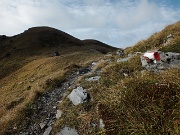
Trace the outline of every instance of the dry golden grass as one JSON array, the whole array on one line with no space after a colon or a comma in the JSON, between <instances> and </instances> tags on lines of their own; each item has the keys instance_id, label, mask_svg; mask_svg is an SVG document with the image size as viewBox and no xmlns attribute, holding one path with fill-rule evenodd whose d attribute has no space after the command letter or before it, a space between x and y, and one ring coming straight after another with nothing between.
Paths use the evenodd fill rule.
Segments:
<instances>
[{"instance_id":1,"label":"dry golden grass","mask_svg":"<svg viewBox=\"0 0 180 135\"><path fill-rule=\"evenodd\" d=\"M64 112L62 117L57 122L53 129L55 133L65 125L78 129L79 133L83 135L124 135L128 134L137 135L176 135L180 135L180 95L180 69L171 69L157 73L148 71L140 72L144 69L141 66L140 58L138 55L131 58L129 61L109 64L104 62L98 64L96 69L102 68L103 73L99 82L90 82L84 81L86 77L82 77L79 81L82 87L86 88L91 97L91 102L86 103L75 106L71 103L67 97L71 90L69 90L59 107ZM180 47L179 44L179 27L180 22L169 26L161 32L153 35L145 41L139 43L133 47L126 50L126 54L141 51L147 51L147 50L161 47L161 38L165 38L168 34L173 34L174 38L168 46L161 48L164 51L170 51L179 52ZM103 119L105 125L104 129L99 127L99 118ZM129 75L125 77L124 73Z\"/></svg>"},{"instance_id":2,"label":"dry golden grass","mask_svg":"<svg viewBox=\"0 0 180 135\"><path fill-rule=\"evenodd\" d=\"M22 113L26 106L27 105L35 100L38 95L39 94L49 89L54 85L56 84L56 81L61 81L65 76L68 72L72 72L73 68L69 68L73 65L77 64L81 66L85 66L89 63L99 59L99 58L103 55L99 54L94 55L93 53L89 53L88 51L78 51L80 52L76 52L61 56L55 57L43 57L35 59L24 66L18 70L14 72L8 76L0 80L0 89L1 93L0 98L0 131L3 131L2 132L7 129L6 127L10 121L16 118L21 119L21 118L17 117Z\"/></svg>"}]
</instances>

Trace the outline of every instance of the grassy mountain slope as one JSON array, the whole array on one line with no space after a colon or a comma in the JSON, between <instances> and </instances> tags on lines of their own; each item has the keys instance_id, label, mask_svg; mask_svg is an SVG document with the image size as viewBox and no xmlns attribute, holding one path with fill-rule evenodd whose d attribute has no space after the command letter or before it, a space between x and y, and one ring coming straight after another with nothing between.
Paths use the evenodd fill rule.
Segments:
<instances>
[{"instance_id":1,"label":"grassy mountain slope","mask_svg":"<svg viewBox=\"0 0 180 135\"><path fill-rule=\"evenodd\" d=\"M110 64L106 63L102 70L101 79L97 82L87 82L86 79L89 75L84 77L79 80L78 84L80 83L83 88L87 89L92 99L90 102L75 106L70 102L66 95L63 101L59 106L59 109L63 111L62 118L59 119L54 127L54 133L60 130L65 125L78 129L79 133L83 135L128 135L126 134L139 135L176 135L180 135L180 84L179 86L180 78L180 69L170 69L156 73L144 70L141 65L140 56L136 55L127 61L118 63L114 61ZM153 35L148 39L138 43L134 46L126 49L126 53L143 52L152 49L164 49L167 51L179 52L180 46L179 44L180 40L179 36L180 34L180 21L167 27L162 31ZM175 36L168 45L164 47L160 43L160 38L166 38L168 34L172 34ZM100 119L102 119L105 125L104 128L100 127ZM110 59L117 59L117 55L113 55ZM72 91L70 89L67 95Z\"/></svg>"},{"instance_id":2,"label":"grassy mountain slope","mask_svg":"<svg viewBox=\"0 0 180 135\"><path fill-rule=\"evenodd\" d=\"M76 70L80 67L87 66L91 61L96 61L102 57L104 53L117 50L116 49L105 44L99 42L90 44L73 37L68 34L53 28L47 27L33 27L22 33L12 37L0 36L0 93L0 133L5 131L9 122L18 116L23 116L23 110L27 105L35 100L37 96L48 89L57 85L63 80L65 76L74 70ZM53 52L59 52L60 56L53 57Z\"/></svg>"},{"instance_id":3,"label":"grassy mountain slope","mask_svg":"<svg viewBox=\"0 0 180 135\"><path fill-rule=\"evenodd\" d=\"M170 25L169 25L164 29L161 31L154 34L147 39L145 40L139 41L138 43L131 47L127 48L125 52L128 54L128 53L139 52L145 52L146 50L159 49L163 51L180 52L180 31L180 21L177 22L177 23ZM173 36L173 38L168 45L164 47L163 45L167 40L167 36L170 34L174 35Z\"/></svg>"}]
</instances>

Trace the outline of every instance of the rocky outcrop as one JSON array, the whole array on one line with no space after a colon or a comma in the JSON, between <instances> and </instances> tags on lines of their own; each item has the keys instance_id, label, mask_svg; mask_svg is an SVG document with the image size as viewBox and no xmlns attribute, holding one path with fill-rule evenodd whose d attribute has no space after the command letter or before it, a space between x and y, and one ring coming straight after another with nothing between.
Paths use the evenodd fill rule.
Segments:
<instances>
[{"instance_id":1,"label":"rocky outcrop","mask_svg":"<svg viewBox=\"0 0 180 135\"><path fill-rule=\"evenodd\" d=\"M141 58L142 67L143 67L148 70L162 70L172 68L179 68L180 66L180 53L168 52L167 53L159 51L150 51L152 52L147 52L142 55Z\"/></svg>"},{"instance_id":2,"label":"rocky outcrop","mask_svg":"<svg viewBox=\"0 0 180 135\"><path fill-rule=\"evenodd\" d=\"M77 131L75 130L77 129L67 127L65 126L60 132L55 135L78 135Z\"/></svg>"}]
</instances>

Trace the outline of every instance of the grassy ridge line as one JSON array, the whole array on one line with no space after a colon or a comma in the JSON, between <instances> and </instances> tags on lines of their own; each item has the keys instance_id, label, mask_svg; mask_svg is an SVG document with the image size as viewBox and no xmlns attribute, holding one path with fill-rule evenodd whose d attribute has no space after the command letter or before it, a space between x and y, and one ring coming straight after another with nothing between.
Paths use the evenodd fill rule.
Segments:
<instances>
[{"instance_id":1,"label":"grassy ridge line","mask_svg":"<svg viewBox=\"0 0 180 135\"><path fill-rule=\"evenodd\" d=\"M162 31L155 33L147 39L145 40L140 41L136 44L133 46L126 49L125 52L127 54L131 53L131 54L135 52L144 52L148 50L159 49L163 51L178 52L180 52L180 21L177 22L177 23L170 25L169 25L162 30ZM174 35L173 36L173 38L167 46L163 47L163 43L167 40L167 36L170 34Z\"/></svg>"}]
</instances>

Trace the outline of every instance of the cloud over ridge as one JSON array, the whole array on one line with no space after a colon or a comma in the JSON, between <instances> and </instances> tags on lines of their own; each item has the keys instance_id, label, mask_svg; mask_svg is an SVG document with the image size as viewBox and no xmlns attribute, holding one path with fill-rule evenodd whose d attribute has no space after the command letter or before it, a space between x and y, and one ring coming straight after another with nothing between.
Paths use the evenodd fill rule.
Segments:
<instances>
[{"instance_id":1,"label":"cloud over ridge","mask_svg":"<svg viewBox=\"0 0 180 135\"><path fill-rule=\"evenodd\" d=\"M180 19L180 8L174 8L172 2L170 6L165 0L161 0L157 3L153 0L125 0L127 1L121 0L60 0L31 0L27 1L23 0L0 0L0 26L2 27L0 30L0 34L13 35L17 34L22 32L30 27L37 26L48 26L57 28L66 32L80 39L88 39L93 38L117 47L126 47L132 45L138 41L142 39L146 38L151 34L160 30L164 28L164 26L175 22Z\"/></svg>"}]
</instances>

